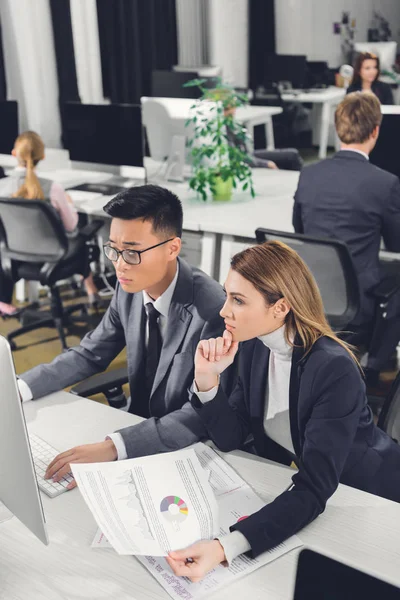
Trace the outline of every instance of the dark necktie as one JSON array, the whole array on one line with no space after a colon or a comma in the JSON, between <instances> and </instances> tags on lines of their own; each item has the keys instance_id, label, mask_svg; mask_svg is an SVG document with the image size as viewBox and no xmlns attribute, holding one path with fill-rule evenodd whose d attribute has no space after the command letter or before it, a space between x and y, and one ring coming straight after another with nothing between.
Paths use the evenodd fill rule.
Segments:
<instances>
[{"instance_id":1,"label":"dark necktie","mask_svg":"<svg viewBox=\"0 0 400 600\"><path fill-rule=\"evenodd\" d=\"M148 318L148 340L146 358L146 389L149 398L150 396L158 366L162 345L162 341L158 321L160 314L155 308L153 304L149 302L146 306Z\"/></svg>"}]
</instances>

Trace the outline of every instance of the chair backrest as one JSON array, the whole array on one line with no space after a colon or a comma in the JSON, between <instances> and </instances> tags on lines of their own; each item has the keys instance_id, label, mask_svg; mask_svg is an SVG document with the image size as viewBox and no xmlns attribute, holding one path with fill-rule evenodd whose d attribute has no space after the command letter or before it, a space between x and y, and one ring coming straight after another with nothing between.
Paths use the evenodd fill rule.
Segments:
<instances>
[{"instance_id":1,"label":"chair backrest","mask_svg":"<svg viewBox=\"0 0 400 600\"><path fill-rule=\"evenodd\" d=\"M378 427L379 427L398 443L400 443L400 371L396 377L393 383L389 394L385 401L378 420Z\"/></svg>"},{"instance_id":2,"label":"chair backrest","mask_svg":"<svg viewBox=\"0 0 400 600\"><path fill-rule=\"evenodd\" d=\"M359 310L360 302L360 294L357 276L349 250L345 243L336 240L321 238L316 238L299 234L287 233L260 228L255 231L258 244L271 240L280 240L296 251L308 266L314 276L322 297L326 316L332 328L338 330L345 328L354 318Z\"/></svg>"},{"instance_id":3,"label":"chair backrest","mask_svg":"<svg viewBox=\"0 0 400 600\"><path fill-rule=\"evenodd\" d=\"M47 201L13 198L0 198L0 218L4 232L4 237L1 242L1 255L10 259L33 263L58 262L68 251L68 240L61 220L56 210Z\"/></svg>"}]
</instances>

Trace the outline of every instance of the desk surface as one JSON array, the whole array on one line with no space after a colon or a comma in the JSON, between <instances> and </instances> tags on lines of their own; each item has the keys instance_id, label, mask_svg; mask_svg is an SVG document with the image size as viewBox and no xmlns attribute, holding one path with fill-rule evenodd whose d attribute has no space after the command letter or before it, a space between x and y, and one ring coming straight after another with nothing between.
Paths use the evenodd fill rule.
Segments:
<instances>
[{"instance_id":1,"label":"desk surface","mask_svg":"<svg viewBox=\"0 0 400 600\"><path fill-rule=\"evenodd\" d=\"M331 103L340 102L346 94L346 89L333 86L329 86L328 88L315 92L301 92L297 91L293 92L287 91L282 92L281 97L285 102L316 103L323 103L327 102Z\"/></svg>"},{"instance_id":2,"label":"desk surface","mask_svg":"<svg viewBox=\"0 0 400 600\"><path fill-rule=\"evenodd\" d=\"M299 173L292 171L283 171L263 169L253 169L253 177L256 196L253 200L249 193L237 192L231 202L217 202L209 201L205 203L190 189L187 181L182 183L166 182L159 182L159 184L166 187L178 195L183 204L184 219L183 224L184 229L195 231L202 231L248 237L254 237L255 227L262 226L284 231L293 231L291 224L292 219L293 197L298 184ZM109 198L105 196L99 196L88 200L80 200L75 204L78 211L94 216L107 217L102 209Z\"/></svg>"},{"instance_id":3,"label":"desk surface","mask_svg":"<svg viewBox=\"0 0 400 600\"><path fill-rule=\"evenodd\" d=\"M155 98L149 97L142 97L140 101L144 103L149 100L156 100L166 108L169 114L172 119L186 119L190 116L191 108L196 104L196 100L181 98L165 98L159 97ZM237 108L236 116L238 120L244 123L250 121L267 118L281 113L283 108L276 106L257 106L245 105Z\"/></svg>"},{"instance_id":4,"label":"desk surface","mask_svg":"<svg viewBox=\"0 0 400 600\"><path fill-rule=\"evenodd\" d=\"M50 542L48 547L44 546L15 518L0 524L1 549L0 554L0 597L6 600L50 600L91 599L146 600L167 599L168 595L133 557L119 556L111 549L90 549L97 525L76 488L52 500L42 495ZM306 546L336 558L400 586L400 554L398 541L400 536L400 505L344 486L340 486L329 502L324 514L298 534ZM60 391L42 400L24 404L24 409L29 430L41 436L61 451L78 444L99 441L110 431L137 422L138 417ZM234 588L229 587L210 596L210 600L234 600L250 596L254 600L288 600L292 597L298 549L237 582ZM268 503L287 486L293 472L289 469L240 452L235 452L223 456Z\"/></svg>"}]
</instances>

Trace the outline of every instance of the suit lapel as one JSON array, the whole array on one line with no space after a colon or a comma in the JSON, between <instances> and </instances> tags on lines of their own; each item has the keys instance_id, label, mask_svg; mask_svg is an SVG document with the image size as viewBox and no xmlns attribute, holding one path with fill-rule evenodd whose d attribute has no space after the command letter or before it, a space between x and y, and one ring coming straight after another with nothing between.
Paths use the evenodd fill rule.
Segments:
<instances>
[{"instance_id":1,"label":"suit lapel","mask_svg":"<svg viewBox=\"0 0 400 600\"><path fill-rule=\"evenodd\" d=\"M172 362L174 357L178 352L184 340L192 318L190 307L193 303L193 276L192 271L188 264L179 259L179 274L169 311L167 329L164 338L160 359L151 394L153 396L157 388L163 380Z\"/></svg>"},{"instance_id":2,"label":"suit lapel","mask_svg":"<svg viewBox=\"0 0 400 600\"><path fill-rule=\"evenodd\" d=\"M260 419L263 424L264 414L266 390L270 352L269 348L264 345L261 341L257 340L255 345L251 370L249 402L250 416L255 419Z\"/></svg>"},{"instance_id":3,"label":"suit lapel","mask_svg":"<svg viewBox=\"0 0 400 600\"><path fill-rule=\"evenodd\" d=\"M294 449L297 457L301 457L301 453L299 429L298 404L299 396L300 380L303 366L304 352L304 348L302 347L300 338L296 335L295 344L293 350L292 363L290 376L289 395L289 410L291 435Z\"/></svg>"}]
</instances>

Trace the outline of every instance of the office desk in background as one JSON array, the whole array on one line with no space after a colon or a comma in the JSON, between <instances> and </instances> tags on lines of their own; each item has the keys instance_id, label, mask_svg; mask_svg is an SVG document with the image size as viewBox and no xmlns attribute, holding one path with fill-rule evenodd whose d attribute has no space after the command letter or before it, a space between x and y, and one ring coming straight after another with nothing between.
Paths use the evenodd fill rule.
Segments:
<instances>
[{"instance_id":1,"label":"office desk in background","mask_svg":"<svg viewBox=\"0 0 400 600\"><path fill-rule=\"evenodd\" d=\"M194 266L198 267L211 276L223 283L228 272L231 258L235 253L255 243L255 231L257 227L265 227L282 232L293 232L292 220L293 198L298 184L299 172L267 169L253 169L253 178L256 196L253 200L248 192L237 191L230 202L214 202L210 200L205 203L190 189L187 181L180 183L159 180L158 184L166 187L179 196L183 205L183 231L181 256ZM102 209L109 197L99 196L90 200L82 200L75 203L77 210L93 218L103 218L105 222L104 235L108 235L107 230L109 218ZM385 258L399 260L400 255L382 251L381 255Z\"/></svg>"},{"instance_id":2,"label":"office desk in background","mask_svg":"<svg viewBox=\"0 0 400 600\"><path fill-rule=\"evenodd\" d=\"M272 117L282 113L282 107L242 106L237 109L236 116L237 120L249 130L249 134L254 138L254 127L257 125L264 125L267 143L267 149L275 149ZM145 103L148 99L159 102L167 111L170 117L177 125L174 129L175 134L185 135L185 123L192 113L191 108L196 102L195 100L179 98L164 98L142 97L140 102Z\"/></svg>"},{"instance_id":3,"label":"office desk in background","mask_svg":"<svg viewBox=\"0 0 400 600\"><path fill-rule=\"evenodd\" d=\"M6 600L63 600L75 598L81 600L114 598L120 600L167 600L169 596L134 557L120 556L110 549L90 549L97 527L77 488L53 499L42 495L50 542L48 547L44 546L15 518L0 524L0 597ZM330 556L400 586L400 553L398 541L400 536L400 505L345 486L340 485L323 514L298 535L307 547ZM119 428L135 424L141 418L61 391L45 398L23 405L29 431L40 436L62 452L78 444L100 441L109 433ZM259 569L252 574L210 596L210 600L237 600L247 597L253 600L290 600L293 594L298 549ZM289 485L293 471L286 467L238 451L221 455L255 490L266 502L270 502Z\"/></svg>"}]
</instances>

